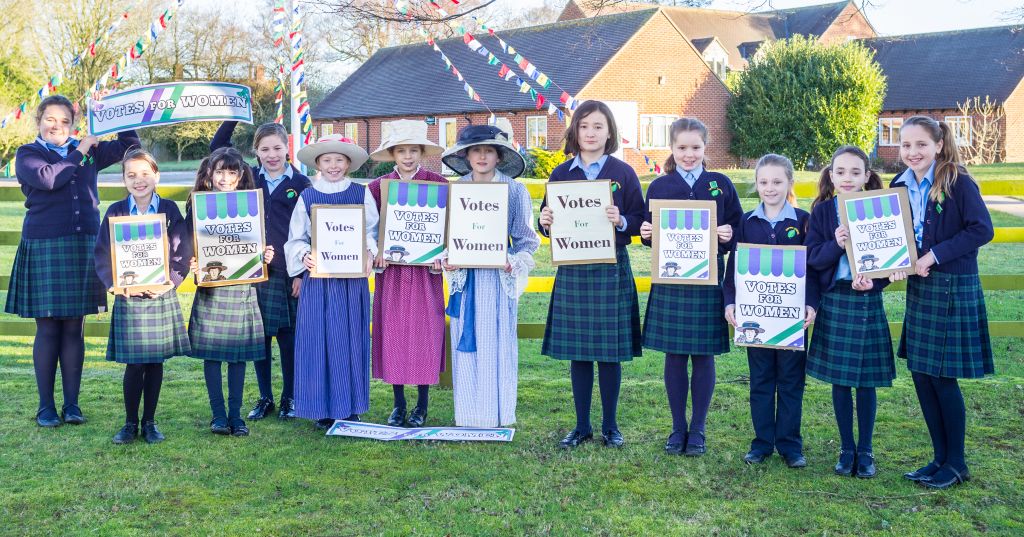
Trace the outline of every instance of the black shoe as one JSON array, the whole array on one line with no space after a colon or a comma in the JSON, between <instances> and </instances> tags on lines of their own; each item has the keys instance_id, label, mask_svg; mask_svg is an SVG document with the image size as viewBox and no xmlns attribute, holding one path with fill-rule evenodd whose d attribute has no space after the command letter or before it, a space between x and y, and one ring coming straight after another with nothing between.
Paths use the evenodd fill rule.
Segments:
<instances>
[{"instance_id":1,"label":"black shoe","mask_svg":"<svg viewBox=\"0 0 1024 537\"><path fill-rule=\"evenodd\" d=\"M856 477L866 479L874 478L877 470L874 462L873 453L868 452L857 453L857 462Z\"/></svg>"},{"instance_id":2,"label":"black shoe","mask_svg":"<svg viewBox=\"0 0 1024 537\"><path fill-rule=\"evenodd\" d=\"M247 419L254 420L259 420L266 417L275 410L275 405L272 398L260 398L247 416Z\"/></svg>"},{"instance_id":3,"label":"black shoe","mask_svg":"<svg viewBox=\"0 0 1024 537\"><path fill-rule=\"evenodd\" d=\"M122 445L131 443L135 440L138 434L138 424L134 423L126 423L118 433L114 436L112 440L114 444Z\"/></svg>"},{"instance_id":4,"label":"black shoe","mask_svg":"<svg viewBox=\"0 0 1024 537\"><path fill-rule=\"evenodd\" d=\"M854 475L854 466L856 458L855 453L851 451L840 451L839 459L834 468L834 472L838 475L848 477Z\"/></svg>"},{"instance_id":5,"label":"black shoe","mask_svg":"<svg viewBox=\"0 0 1024 537\"><path fill-rule=\"evenodd\" d=\"M154 421L142 422L142 435L145 441L150 444L160 443L165 440L165 436L158 430Z\"/></svg>"},{"instance_id":6,"label":"black shoe","mask_svg":"<svg viewBox=\"0 0 1024 537\"><path fill-rule=\"evenodd\" d=\"M427 409L416 406L408 416L407 425L412 428L424 427L427 416Z\"/></svg>"},{"instance_id":7,"label":"black shoe","mask_svg":"<svg viewBox=\"0 0 1024 537\"><path fill-rule=\"evenodd\" d=\"M229 426L226 418L216 417L211 420L210 429L213 434L224 435L231 435L231 429Z\"/></svg>"},{"instance_id":8,"label":"black shoe","mask_svg":"<svg viewBox=\"0 0 1024 537\"><path fill-rule=\"evenodd\" d=\"M798 453L797 454L788 456L783 455L783 458L787 467L796 469L799 468L803 468L807 466L807 462L805 457L802 454Z\"/></svg>"},{"instance_id":9,"label":"black shoe","mask_svg":"<svg viewBox=\"0 0 1024 537\"><path fill-rule=\"evenodd\" d=\"M605 447L621 448L624 443L624 439L621 433L618 429L613 429L608 431L603 431L603 442Z\"/></svg>"},{"instance_id":10,"label":"black shoe","mask_svg":"<svg viewBox=\"0 0 1024 537\"><path fill-rule=\"evenodd\" d=\"M86 423L86 421L78 405L68 405L62 408L63 419L64 423L78 425Z\"/></svg>"},{"instance_id":11,"label":"black shoe","mask_svg":"<svg viewBox=\"0 0 1024 537\"><path fill-rule=\"evenodd\" d=\"M689 432L687 438L687 443L684 452L684 456L695 457L703 456L706 452L706 441L704 433L700 432Z\"/></svg>"},{"instance_id":12,"label":"black shoe","mask_svg":"<svg viewBox=\"0 0 1024 537\"><path fill-rule=\"evenodd\" d=\"M353 414L344 419L346 420L344 421L359 422L360 422L360 416L357 414Z\"/></svg>"},{"instance_id":13,"label":"black shoe","mask_svg":"<svg viewBox=\"0 0 1024 537\"><path fill-rule=\"evenodd\" d=\"M970 480L970 475L968 469L958 470L949 465L943 465L935 474L928 479L919 481L920 484L928 488L939 490L947 489Z\"/></svg>"},{"instance_id":14,"label":"black shoe","mask_svg":"<svg viewBox=\"0 0 1024 537\"><path fill-rule=\"evenodd\" d=\"M278 418L284 420L292 419L296 418L294 407L294 402L292 398L281 398L280 404Z\"/></svg>"},{"instance_id":15,"label":"black shoe","mask_svg":"<svg viewBox=\"0 0 1024 537\"><path fill-rule=\"evenodd\" d=\"M771 453L765 453L752 450L745 455L743 459L745 463L752 465L757 464L761 464L768 460L771 456Z\"/></svg>"},{"instance_id":16,"label":"black shoe","mask_svg":"<svg viewBox=\"0 0 1024 537\"><path fill-rule=\"evenodd\" d=\"M683 455L686 437L685 433L677 432L673 432L669 437L664 447L665 453L672 455Z\"/></svg>"},{"instance_id":17,"label":"black shoe","mask_svg":"<svg viewBox=\"0 0 1024 537\"><path fill-rule=\"evenodd\" d=\"M316 428L319 430L325 430L330 428L334 424L335 420L331 418L325 418L316 421Z\"/></svg>"},{"instance_id":18,"label":"black shoe","mask_svg":"<svg viewBox=\"0 0 1024 537\"><path fill-rule=\"evenodd\" d=\"M406 422L407 412L405 408L399 407L395 407L389 417L387 421L387 425L394 427L406 427Z\"/></svg>"},{"instance_id":19,"label":"black shoe","mask_svg":"<svg viewBox=\"0 0 1024 537\"><path fill-rule=\"evenodd\" d=\"M54 428L61 425L61 421L56 412L55 408L51 407L46 408L41 408L37 411L36 420L38 427Z\"/></svg>"},{"instance_id":20,"label":"black shoe","mask_svg":"<svg viewBox=\"0 0 1024 537\"><path fill-rule=\"evenodd\" d=\"M559 443L559 447L563 449L570 449L575 448L585 442L593 439L593 432L582 433L579 431L574 429L567 434Z\"/></svg>"},{"instance_id":21,"label":"black shoe","mask_svg":"<svg viewBox=\"0 0 1024 537\"><path fill-rule=\"evenodd\" d=\"M914 482L920 482L929 479L940 469L941 465L934 461L932 461L927 465L917 470L903 474L904 478Z\"/></svg>"},{"instance_id":22,"label":"black shoe","mask_svg":"<svg viewBox=\"0 0 1024 537\"><path fill-rule=\"evenodd\" d=\"M238 437L248 436L250 432L246 424L241 418L236 418L231 420L230 428L231 430L231 435Z\"/></svg>"}]
</instances>

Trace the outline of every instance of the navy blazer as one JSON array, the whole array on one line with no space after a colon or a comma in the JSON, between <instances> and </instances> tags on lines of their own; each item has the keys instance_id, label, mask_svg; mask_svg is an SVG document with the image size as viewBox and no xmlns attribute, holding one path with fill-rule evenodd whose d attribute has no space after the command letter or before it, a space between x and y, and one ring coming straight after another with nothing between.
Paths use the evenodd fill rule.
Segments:
<instances>
[{"instance_id":1,"label":"navy blazer","mask_svg":"<svg viewBox=\"0 0 1024 537\"><path fill-rule=\"evenodd\" d=\"M819 291L822 295L832 290L835 286L834 278L841 258L847 255L846 249L839 246L835 239L835 231L840 225L833 198L831 198L813 206L807 229L807 236L804 243L808 250L808 267L817 274ZM887 278L873 278L874 287L869 292L881 292L891 281Z\"/></svg>"},{"instance_id":2,"label":"navy blazer","mask_svg":"<svg viewBox=\"0 0 1024 537\"><path fill-rule=\"evenodd\" d=\"M169 246L169 271L172 282L176 288L184 279L190 270L189 265L192 253L191 237L188 232L186 224L176 203L166 198L161 198L156 212L167 216L167 235ZM94 251L95 257L96 272L106 289L113 287L113 278L110 259L110 251L111 247L109 221L111 217L130 216L130 206L127 198L112 204L107 210L103 220Z\"/></svg>"}]
</instances>

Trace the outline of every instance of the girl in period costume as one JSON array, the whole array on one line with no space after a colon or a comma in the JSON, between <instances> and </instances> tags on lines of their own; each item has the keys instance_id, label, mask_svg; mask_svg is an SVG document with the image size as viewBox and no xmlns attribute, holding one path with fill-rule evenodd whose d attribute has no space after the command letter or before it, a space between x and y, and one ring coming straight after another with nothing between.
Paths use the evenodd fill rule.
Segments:
<instances>
[{"instance_id":1,"label":"girl in period costume","mask_svg":"<svg viewBox=\"0 0 1024 537\"><path fill-rule=\"evenodd\" d=\"M806 351L792 351L779 349L748 347L747 351L750 374L750 405L755 437L744 459L749 465L765 462L776 449L790 468L806 467L806 460L803 455L800 428L805 381ZM809 213L795 207L793 165L789 159L781 155L769 154L762 157L755 166L755 183L761 202L756 209L744 214L736 231L736 242L743 243L778 245L803 245ZM740 326L735 319L735 256L730 256L725 274L725 318L736 328L737 336L746 337L747 322ZM817 304L817 291L813 277L806 279L806 315L805 328L813 321Z\"/></svg>"},{"instance_id":2,"label":"girl in period costume","mask_svg":"<svg viewBox=\"0 0 1024 537\"><path fill-rule=\"evenodd\" d=\"M192 349L190 356L204 360L204 374L212 413L211 432L222 435L247 436L250 432L240 414L246 363L265 359L262 317L257 303L255 287L251 283L218 287L199 287L195 294L188 330ZM193 192L251 190L255 188L250 167L246 165L240 153L232 148L222 148L213 152L201 166ZM214 281L221 279L222 264L214 261L201 268L193 256L190 263L191 271L198 275L201 270ZM226 414L223 396L221 362L227 363L228 379L228 401ZM264 263L271 263L275 254L273 246L268 245L264 252ZM192 206L190 200L186 213L186 224L193 230Z\"/></svg>"},{"instance_id":3,"label":"girl in period costume","mask_svg":"<svg viewBox=\"0 0 1024 537\"><path fill-rule=\"evenodd\" d=\"M890 186L907 188L919 255L914 274L907 280L907 305L898 356L906 358L933 446L933 460L922 468L905 474L906 478L931 488L945 489L970 479L965 456L966 410L957 378L979 378L994 373L993 354L989 335L986 306L978 272L978 249L993 239L994 231L990 216L976 183L961 164L955 136L948 125L925 116L915 116L906 120L901 128L900 157L909 168L893 180Z\"/></svg>"},{"instance_id":4,"label":"girl in period costume","mask_svg":"<svg viewBox=\"0 0 1024 537\"><path fill-rule=\"evenodd\" d=\"M727 353L729 349L728 327L722 313L724 309L722 289L720 285L652 285L645 318L643 345L666 353L664 378L673 424L664 449L668 454L700 456L706 452L705 425L716 381L714 355ZM735 245L734 230L739 226L743 212L735 187L727 176L707 170L704 155L708 139L707 127L697 119L682 118L672 123L670 130L672 153L665 163L666 175L654 179L647 191L647 211L640 232L642 240L649 245L652 234L650 203L654 200L665 199L714 201L716 206L718 249L717 266L720 275L725 273L725 256ZM692 398L692 415L688 426L686 416L688 392ZM692 378L688 378L688 360L693 362Z\"/></svg>"},{"instance_id":5,"label":"girl in period costume","mask_svg":"<svg viewBox=\"0 0 1024 537\"><path fill-rule=\"evenodd\" d=\"M279 255L270 263L266 281L256 284L257 299L263 320L266 360L257 360L254 365L260 397L247 418L254 420L262 419L275 410L275 405L272 385L272 340L276 336L280 355L282 386L278 417L284 419L295 417L293 400L294 372L294 334L297 306L301 279L288 277L285 256ZM284 127L276 123L264 123L255 130L253 148L257 156L257 165L251 167L256 189L263 189L264 205L263 216L267 243L281 253L287 240L291 215L302 191L310 184L309 179L295 168L288 160L288 135ZM211 142L211 151L232 145L230 139L238 122L229 121L222 123Z\"/></svg>"},{"instance_id":6,"label":"girl in period costume","mask_svg":"<svg viewBox=\"0 0 1024 537\"><path fill-rule=\"evenodd\" d=\"M440 260L435 261L433 267L403 265L404 251L393 251L379 254L375 261L376 272L372 311L372 375L393 386L394 408L387 421L390 426L422 427L427 419L429 385L437 384L445 361L444 338L445 324L443 279ZM421 169L422 158L439 156L444 149L427 139L427 125L424 121L400 120L389 123L390 130L370 158L380 162L395 162L394 171L371 182L368 186L379 212L382 203L381 194L382 180L406 180L449 183L442 175ZM418 395L415 407L408 414L404 388L406 384L418 386Z\"/></svg>"},{"instance_id":7,"label":"girl in period costume","mask_svg":"<svg viewBox=\"0 0 1024 537\"><path fill-rule=\"evenodd\" d=\"M834 153L830 165L823 170L819 182L819 193L812 206L806 241L810 274L816 274L822 297L807 359L807 374L832 385L832 400L841 440L841 449L834 473L839 475L872 478L876 473L872 442L877 403L876 387L890 387L896 375L891 338L881 293L891 279L884 278L853 277L846 250L849 230L840 224L837 193L881 189L881 179L869 167L868 156L855 146L842 146ZM859 437L855 444L853 433L854 406L851 388L856 388L856 408Z\"/></svg>"},{"instance_id":8,"label":"girl in period costume","mask_svg":"<svg viewBox=\"0 0 1024 537\"><path fill-rule=\"evenodd\" d=\"M166 233L170 256L168 260L171 282L164 282L162 291L126 291L115 297L106 356L107 360L126 364L123 382L123 390L126 415L125 425L113 438L114 444L125 444L133 441L139 434L139 406L145 393L145 402L142 416L141 435L147 443L156 443L165 439L155 424L155 413L163 380L163 362L170 358L189 354L191 350L179 302L175 290L189 272L188 262L191 252L185 223L175 201L161 199L155 190L160 178L157 163L149 153L140 149L133 149L126 155L122 165L124 183L130 194L127 198L111 205L105 214L95 248L96 272L105 286L111 290L114 282L111 266L110 217L162 214L166 216Z\"/></svg>"},{"instance_id":9,"label":"girl in period costume","mask_svg":"<svg viewBox=\"0 0 1024 537\"><path fill-rule=\"evenodd\" d=\"M94 251L100 223L97 176L100 171L121 161L128 149L140 143L135 131L122 131L114 141L100 142L92 135L79 140L70 137L76 117L72 103L64 96L54 95L41 100L36 112L38 137L31 143L19 147L16 154L16 176L26 198L21 240L14 261L5 308L5 312L36 319L36 333L33 346L33 361L39 398L36 422L41 427L58 427L62 422L72 424L86 423L78 400L84 357L84 316L106 310L107 302L103 285L96 275ZM56 412L54 385L58 364L61 371L63 398L62 416Z\"/></svg>"},{"instance_id":10,"label":"girl in period costume","mask_svg":"<svg viewBox=\"0 0 1024 537\"><path fill-rule=\"evenodd\" d=\"M518 365L517 319L518 299L525 290L529 272L535 266L532 255L539 246L539 240L532 228L532 202L525 186L513 179L525 170L525 161L512 145L507 134L498 127L480 125L467 127L460 132L455 146L446 151L442 159L447 166L463 176L459 182L499 182L508 184L508 234L510 242L505 269L462 269L445 264L451 294L447 311L451 318L451 333L455 420L457 426L494 427L512 425L516 420Z\"/></svg>"},{"instance_id":11,"label":"girl in period costume","mask_svg":"<svg viewBox=\"0 0 1024 537\"><path fill-rule=\"evenodd\" d=\"M556 274L541 353L556 359L570 361L570 373L577 420L576 426L560 441L560 447L569 449L593 438L590 415L594 376L594 362L597 362L602 406L602 429L605 447L621 447L624 442L616 417L621 377L621 363L642 354L637 292L626 247L638 233L643 219L643 196L637 176L630 166L611 155L618 149L619 137L613 116L607 105L599 101L587 101L574 114L566 136L564 152L576 156L552 170L549 182L604 179L613 181L613 204L606 207L605 212L615 232L617 262L613 264L587 264L560 266ZM541 232L547 236L554 216L544 200L537 224Z\"/></svg>"},{"instance_id":12,"label":"girl in period costume","mask_svg":"<svg viewBox=\"0 0 1024 537\"><path fill-rule=\"evenodd\" d=\"M352 141L339 135L328 135L301 149L297 156L302 164L320 170L311 187L303 191L292 215L288 240L285 246L289 276L303 278L298 307L296 338L295 412L298 417L316 420L318 428L327 428L337 419L357 420L369 408L370 352L370 301L367 278L311 278L308 273L316 267L316 261L311 255L311 207L320 204L363 204L365 217L367 254L365 271L368 276L377 250L376 241L379 215L374 200L367 188L350 180L345 174L362 166L368 158L366 152Z\"/></svg>"}]
</instances>

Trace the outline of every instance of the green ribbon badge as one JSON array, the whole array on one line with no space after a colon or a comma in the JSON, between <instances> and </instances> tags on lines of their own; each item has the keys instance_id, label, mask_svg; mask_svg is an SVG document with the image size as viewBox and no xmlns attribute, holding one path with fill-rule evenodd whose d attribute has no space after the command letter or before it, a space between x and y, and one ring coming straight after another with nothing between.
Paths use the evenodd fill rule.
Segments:
<instances>
[{"instance_id":1,"label":"green ribbon badge","mask_svg":"<svg viewBox=\"0 0 1024 537\"><path fill-rule=\"evenodd\" d=\"M295 198L298 194L297 193L294 189L288 189L286 192L286 198L291 199Z\"/></svg>"},{"instance_id":2,"label":"green ribbon badge","mask_svg":"<svg viewBox=\"0 0 1024 537\"><path fill-rule=\"evenodd\" d=\"M786 234L788 238L792 238L796 237L799 233L799 231L794 227L791 226L786 229Z\"/></svg>"},{"instance_id":3,"label":"green ribbon badge","mask_svg":"<svg viewBox=\"0 0 1024 537\"><path fill-rule=\"evenodd\" d=\"M722 191L718 186L716 181L710 181L709 183L710 187L709 190L714 198L721 195Z\"/></svg>"},{"instance_id":4,"label":"green ribbon badge","mask_svg":"<svg viewBox=\"0 0 1024 537\"><path fill-rule=\"evenodd\" d=\"M937 204L936 205L936 212L940 215L943 210L942 204L945 202L945 194L943 191L939 196L939 200Z\"/></svg>"},{"instance_id":5,"label":"green ribbon badge","mask_svg":"<svg viewBox=\"0 0 1024 537\"><path fill-rule=\"evenodd\" d=\"M618 190L619 190L620 186L619 182L613 181L611 183L611 190L613 193Z\"/></svg>"}]
</instances>

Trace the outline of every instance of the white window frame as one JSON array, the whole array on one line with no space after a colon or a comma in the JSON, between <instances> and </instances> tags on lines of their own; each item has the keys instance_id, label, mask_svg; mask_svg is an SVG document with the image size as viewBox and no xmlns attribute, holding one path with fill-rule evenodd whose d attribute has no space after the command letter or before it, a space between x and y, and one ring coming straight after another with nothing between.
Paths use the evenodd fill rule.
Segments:
<instances>
[{"instance_id":1,"label":"white window frame","mask_svg":"<svg viewBox=\"0 0 1024 537\"><path fill-rule=\"evenodd\" d=\"M437 118L438 132L438 144L446 150L455 145L457 138L457 118L452 117L448 118ZM456 125L456 135L450 140L446 140L445 133L449 124ZM442 163L442 175L455 175L455 172Z\"/></svg>"},{"instance_id":2,"label":"white window frame","mask_svg":"<svg viewBox=\"0 0 1024 537\"><path fill-rule=\"evenodd\" d=\"M537 147L547 150L547 142L548 138L547 134L548 120L548 116L526 116L526 146L528 150ZM543 143L539 143L541 135L543 138Z\"/></svg>"},{"instance_id":3,"label":"white window frame","mask_svg":"<svg viewBox=\"0 0 1024 537\"><path fill-rule=\"evenodd\" d=\"M973 139L973 116L967 115L960 115L956 116L945 116L944 120L953 131L958 145L967 146L972 145ZM962 135L964 125L966 128L966 140Z\"/></svg>"},{"instance_id":4,"label":"white window frame","mask_svg":"<svg viewBox=\"0 0 1024 537\"><path fill-rule=\"evenodd\" d=\"M649 114L641 114L639 134L640 138L640 147L643 149L667 149L671 148L670 131L671 124L678 118L673 115ZM664 128L664 145L657 145L657 136L654 130Z\"/></svg>"},{"instance_id":5,"label":"white window frame","mask_svg":"<svg viewBox=\"0 0 1024 537\"><path fill-rule=\"evenodd\" d=\"M350 139L357 144L359 143L359 127L358 123L345 123L344 127L345 131L345 137Z\"/></svg>"},{"instance_id":6,"label":"white window frame","mask_svg":"<svg viewBox=\"0 0 1024 537\"><path fill-rule=\"evenodd\" d=\"M320 126L320 137L328 135L333 134L333 127L334 127L333 123L322 123Z\"/></svg>"},{"instance_id":7,"label":"white window frame","mask_svg":"<svg viewBox=\"0 0 1024 537\"><path fill-rule=\"evenodd\" d=\"M884 117L878 119L878 145L881 147L897 147L900 145L899 138L899 132L902 127L904 119L899 117ZM887 133L888 137L883 137L883 132Z\"/></svg>"}]
</instances>

